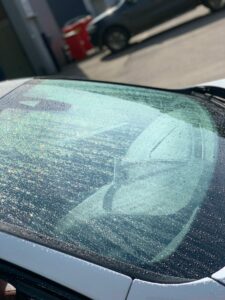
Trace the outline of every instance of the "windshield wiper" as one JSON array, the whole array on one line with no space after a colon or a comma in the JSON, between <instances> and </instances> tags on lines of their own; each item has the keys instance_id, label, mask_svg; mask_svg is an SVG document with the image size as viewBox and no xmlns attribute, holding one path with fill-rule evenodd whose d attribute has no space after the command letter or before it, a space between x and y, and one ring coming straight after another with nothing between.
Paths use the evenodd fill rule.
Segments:
<instances>
[{"instance_id":1,"label":"windshield wiper","mask_svg":"<svg viewBox=\"0 0 225 300\"><path fill-rule=\"evenodd\" d=\"M211 86L198 86L200 87L196 87L189 89L188 88L185 92L193 96L204 96L204 100L205 98L209 101L210 101L223 108L225 108L225 89L223 88Z\"/></svg>"}]
</instances>

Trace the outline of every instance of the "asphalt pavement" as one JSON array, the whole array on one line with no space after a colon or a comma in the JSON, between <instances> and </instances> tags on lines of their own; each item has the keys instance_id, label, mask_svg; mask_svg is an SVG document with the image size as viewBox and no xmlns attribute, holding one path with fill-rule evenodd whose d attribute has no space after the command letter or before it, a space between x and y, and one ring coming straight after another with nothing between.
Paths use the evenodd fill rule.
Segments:
<instances>
[{"instance_id":1,"label":"asphalt pavement","mask_svg":"<svg viewBox=\"0 0 225 300\"><path fill-rule=\"evenodd\" d=\"M118 54L111 55L108 51L93 54L87 59L79 63L73 63L65 68L61 73L62 76L72 76L75 78L83 78L145 85L158 87L171 88L179 88L218 79L225 78L225 10L212 14L202 6L186 14L145 32L133 38L128 49Z\"/></svg>"}]
</instances>

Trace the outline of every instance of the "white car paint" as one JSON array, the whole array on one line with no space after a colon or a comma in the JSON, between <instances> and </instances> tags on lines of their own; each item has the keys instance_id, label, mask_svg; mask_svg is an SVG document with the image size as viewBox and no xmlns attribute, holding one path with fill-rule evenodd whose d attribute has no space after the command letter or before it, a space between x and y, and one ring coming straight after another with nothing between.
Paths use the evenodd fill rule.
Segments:
<instances>
[{"instance_id":1,"label":"white car paint","mask_svg":"<svg viewBox=\"0 0 225 300\"><path fill-rule=\"evenodd\" d=\"M220 79L222 80L218 80L210 82L200 84L200 86L211 86L216 87L225 88L225 79Z\"/></svg>"},{"instance_id":2,"label":"white car paint","mask_svg":"<svg viewBox=\"0 0 225 300\"><path fill-rule=\"evenodd\" d=\"M223 284L225 284L225 267L223 268L217 272L212 275L212 278L222 283Z\"/></svg>"},{"instance_id":3,"label":"white car paint","mask_svg":"<svg viewBox=\"0 0 225 300\"><path fill-rule=\"evenodd\" d=\"M0 98L1 98L7 94L11 92L15 89L22 85L30 80L31 79L23 79L11 80L0 82Z\"/></svg>"},{"instance_id":4,"label":"white car paint","mask_svg":"<svg viewBox=\"0 0 225 300\"><path fill-rule=\"evenodd\" d=\"M132 284L132 279L129 277L63 253L50 249L32 242L28 241L0 232L0 259L7 261L45 277L86 296L98 300L118 300L122 299L133 300L210 300L225 300L225 287L214 280L217 280L225 285L225 267L212 275L213 279L207 278L193 282L184 284L158 284L135 279ZM0 83L0 98L13 90L28 81L30 79L22 79L20 80L8 81ZM225 88L225 79L202 84L202 86L212 86Z\"/></svg>"},{"instance_id":5,"label":"white car paint","mask_svg":"<svg viewBox=\"0 0 225 300\"><path fill-rule=\"evenodd\" d=\"M151 283L138 280L134 280L128 296L127 300L224 300L225 298L225 287L224 287L215 281L209 278L206 278L201 280L189 283L181 284L176 284L172 285Z\"/></svg>"},{"instance_id":6,"label":"white car paint","mask_svg":"<svg viewBox=\"0 0 225 300\"><path fill-rule=\"evenodd\" d=\"M77 258L71 256L22 239L5 233L0 232L0 259L9 262L40 275L92 299L101 300L124 300L128 293L132 280L130 277L118 273Z\"/></svg>"}]
</instances>

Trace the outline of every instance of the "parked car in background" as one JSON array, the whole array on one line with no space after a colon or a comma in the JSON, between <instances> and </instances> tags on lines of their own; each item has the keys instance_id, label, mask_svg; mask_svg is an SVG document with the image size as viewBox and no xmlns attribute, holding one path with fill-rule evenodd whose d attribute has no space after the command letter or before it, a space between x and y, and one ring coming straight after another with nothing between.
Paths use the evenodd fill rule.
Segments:
<instances>
[{"instance_id":1,"label":"parked car in background","mask_svg":"<svg viewBox=\"0 0 225 300\"><path fill-rule=\"evenodd\" d=\"M94 19L90 24L88 28L89 33L91 36L92 42L95 46L100 47L107 46L112 52L116 52L126 48L131 37L139 33L185 12L194 8L200 4L205 5L213 11L219 10L225 6L225 0L150 0L122 0L116 5Z\"/></svg>"},{"instance_id":2,"label":"parked car in background","mask_svg":"<svg viewBox=\"0 0 225 300\"><path fill-rule=\"evenodd\" d=\"M0 299L48 300L85 300L89 299L104 300L169 300L225 300L225 167L225 130L225 81L175 91L107 83L65 80L32 79L6 82L0 84L0 252Z\"/></svg>"}]
</instances>

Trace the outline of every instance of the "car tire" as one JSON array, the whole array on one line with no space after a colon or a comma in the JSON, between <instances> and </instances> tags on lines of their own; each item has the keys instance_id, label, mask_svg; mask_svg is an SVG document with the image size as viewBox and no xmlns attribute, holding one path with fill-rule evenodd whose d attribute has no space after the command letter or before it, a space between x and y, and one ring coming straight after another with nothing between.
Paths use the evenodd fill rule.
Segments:
<instances>
[{"instance_id":1,"label":"car tire","mask_svg":"<svg viewBox=\"0 0 225 300\"><path fill-rule=\"evenodd\" d=\"M205 0L204 3L204 5L208 7L211 11L218 11L225 7L225 0Z\"/></svg>"},{"instance_id":2,"label":"car tire","mask_svg":"<svg viewBox=\"0 0 225 300\"><path fill-rule=\"evenodd\" d=\"M129 42L130 36L128 32L125 28L117 26L116 27L112 27L107 30L104 35L104 43L111 52L114 53L118 52L124 49L128 46Z\"/></svg>"}]
</instances>

